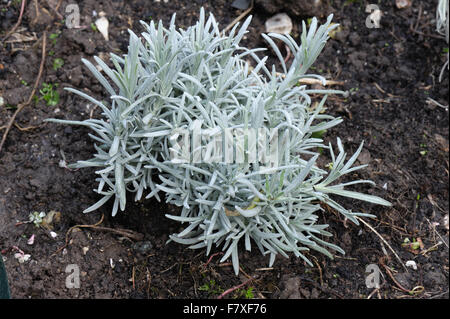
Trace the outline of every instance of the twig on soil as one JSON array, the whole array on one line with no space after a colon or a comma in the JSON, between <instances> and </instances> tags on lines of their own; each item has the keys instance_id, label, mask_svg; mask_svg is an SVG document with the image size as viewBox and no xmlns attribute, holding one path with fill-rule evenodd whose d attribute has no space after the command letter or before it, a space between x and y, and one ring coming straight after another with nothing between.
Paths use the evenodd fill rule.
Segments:
<instances>
[{"instance_id":1,"label":"twig on soil","mask_svg":"<svg viewBox=\"0 0 450 319\"><path fill-rule=\"evenodd\" d=\"M320 282L321 286L323 286L323 279L322 270L319 263L318 262L314 256L313 259L314 262L317 266L319 270L319 274Z\"/></svg>"},{"instance_id":2,"label":"twig on soil","mask_svg":"<svg viewBox=\"0 0 450 319\"><path fill-rule=\"evenodd\" d=\"M379 292L381 288L381 286L380 288L376 288L368 295L367 299L371 299L371 298L376 292L379 296Z\"/></svg>"},{"instance_id":3,"label":"twig on soil","mask_svg":"<svg viewBox=\"0 0 450 319\"><path fill-rule=\"evenodd\" d=\"M399 289L411 295L420 293L424 291L424 287L422 286L417 286L410 290L407 289L400 284L395 278L392 273L390 269L384 262L384 257L381 257L379 261L380 263L386 271L389 276Z\"/></svg>"},{"instance_id":4,"label":"twig on soil","mask_svg":"<svg viewBox=\"0 0 450 319\"><path fill-rule=\"evenodd\" d=\"M436 295L430 296L430 299L434 299L439 298L443 296L444 296L444 295L449 293L449 290L446 291L441 293L440 293Z\"/></svg>"},{"instance_id":5,"label":"twig on soil","mask_svg":"<svg viewBox=\"0 0 450 319\"><path fill-rule=\"evenodd\" d=\"M147 296L149 299L150 294L150 290L151 286L152 278L151 274L147 266L146 268L146 279L148 283L146 291L147 292Z\"/></svg>"},{"instance_id":6,"label":"twig on soil","mask_svg":"<svg viewBox=\"0 0 450 319\"><path fill-rule=\"evenodd\" d=\"M410 31L416 32L420 22L422 14L423 8L422 9L422 4L420 4L418 15L418 17L416 23L414 27L415 28ZM412 27L412 24L411 25Z\"/></svg>"},{"instance_id":7,"label":"twig on soil","mask_svg":"<svg viewBox=\"0 0 450 319\"><path fill-rule=\"evenodd\" d=\"M69 235L73 229L80 227L93 226L97 226L103 222L104 217L103 213L100 221L93 225L77 225L73 226L66 232L66 236L65 245L58 249L53 255L55 255L61 251L68 246L69 240Z\"/></svg>"},{"instance_id":8,"label":"twig on soil","mask_svg":"<svg viewBox=\"0 0 450 319\"><path fill-rule=\"evenodd\" d=\"M42 39L43 43L42 44L42 56L39 71L32 91L28 99L25 103L19 105L17 109L9 121L0 143L0 154L2 149L2 148L6 139L11 128L14 123L15 119L24 107L31 103L33 97L38 87L40 79L42 75L44 67L46 55L46 41L47 33L45 30Z\"/></svg>"},{"instance_id":9,"label":"twig on soil","mask_svg":"<svg viewBox=\"0 0 450 319\"><path fill-rule=\"evenodd\" d=\"M162 274L170 270L179 264L178 262L172 265L168 268L160 272L160 274Z\"/></svg>"},{"instance_id":10,"label":"twig on soil","mask_svg":"<svg viewBox=\"0 0 450 319\"><path fill-rule=\"evenodd\" d=\"M218 297L217 299L221 299L225 296L232 292L245 286L251 282L251 281L255 279L251 277L244 282L238 285L228 289L219 296Z\"/></svg>"},{"instance_id":11,"label":"twig on soil","mask_svg":"<svg viewBox=\"0 0 450 319\"><path fill-rule=\"evenodd\" d=\"M288 45L286 43L285 48L287 53L285 58L284 61L286 64L292 56L291 51Z\"/></svg>"},{"instance_id":12,"label":"twig on soil","mask_svg":"<svg viewBox=\"0 0 450 319\"><path fill-rule=\"evenodd\" d=\"M121 235L125 237L133 239L138 241L143 239L143 235L139 233L130 230L122 229L115 229L106 227L98 226L99 225L103 222L104 216L103 214L100 220L100 221L93 225L77 225L73 226L67 231L66 236L66 240L65 245L57 250L54 254L56 254L67 246L69 241L69 234L76 228L90 228L94 230L107 231Z\"/></svg>"},{"instance_id":13,"label":"twig on soil","mask_svg":"<svg viewBox=\"0 0 450 319\"><path fill-rule=\"evenodd\" d=\"M222 32L225 33L230 30L233 26L241 20L249 13L250 13L253 8L254 4L254 1L252 0L250 7L247 9L235 19L226 27L225 28Z\"/></svg>"},{"instance_id":14,"label":"twig on soil","mask_svg":"<svg viewBox=\"0 0 450 319\"><path fill-rule=\"evenodd\" d=\"M385 91L375 82L374 81L374 85L382 94L386 94L386 91Z\"/></svg>"},{"instance_id":15,"label":"twig on soil","mask_svg":"<svg viewBox=\"0 0 450 319\"><path fill-rule=\"evenodd\" d=\"M403 263L401 259L398 255L385 239L368 223L358 216L356 216L356 220L357 219L360 221L376 234L382 241L383 243L387 245L389 249L393 252L394 255L406 271L407 273L408 271L408 270L404 263Z\"/></svg>"},{"instance_id":16,"label":"twig on soil","mask_svg":"<svg viewBox=\"0 0 450 319\"><path fill-rule=\"evenodd\" d=\"M121 235L125 237L133 239L137 241L141 241L143 239L144 235L131 230L116 228L111 228L99 226L81 225L77 227L82 227L91 228L94 230L107 231Z\"/></svg>"},{"instance_id":17,"label":"twig on soil","mask_svg":"<svg viewBox=\"0 0 450 319\"><path fill-rule=\"evenodd\" d=\"M213 257L219 255L223 255L223 252L219 252L212 254L208 260L203 266L205 268L206 268L208 264L212 261Z\"/></svg>"},{"instance_id":18,"label":"twig on soil","mask_svg":"<svg viewBox=\"0 0 450 319\"><path fill-rule=\"evenodd\" d=\"M391 271L387 265L385 265L384 261L384 257L383 257L381 258L380 259L380 263L386 271L389 276L392 280L397 286L399 288L403 291L408 293L411 291L405 288L396 280Z\"/></svg>"},{"instance_id":19,"label":"twig on soil","mask_svg":"<svg viewBox=\"0 0 450 319\"><path fill-rule=\"evenodd\" d=\"M429 224L432 229L433 229L434 233L436 233L447 248L448 250L449 246L445 241L443 237L438 233L435 226L430 222L428 218L425 217L425 218Z\"/></svg>"},{"instance_id":20,"label":"twig on soil","mask_svg":"<svg viewBox=\"0 0 450 319\"><path fill-rule=\"evenodd\" d=\"M336 255L332 257L345 260L357 261L359 259L350 257L344 257Z\"/></svg>"},{"instance_id":21,"label":"twig on soil","mask_svg":"<svg viewBox=\"0 0 450 319\"><path fill-rule=\"evenodd\" d=\"M38 1L36 0L34 0L35 8L35 17L33 21L36 22L40 16Z\"/></svg>"},{"instance_id":22,"label":"twig on soil","mask_svg":"<svg viewBox=\"0 0 450 319\"><path fill-rule=\"evenodd\" d=\"M40 127L46 124L46 123L42 125L38 126L21 127L16 123L14 123L14 126L21 131L29 131ZM0 130L6 129L7 127L7 125L5 125L0 127Z\"/></svg>"},{"instance_id":23,"label":"twig on soil","mask_svg":"<svg viewBox=\"0 0 450 319\"><path fill-rule=\"evenodd\" d=\"M434 250L439 246L443 244L442 240L441 242L440 240L438 243L425 250L423 250L419 253L421 254L425 256L426 256L427 253Z\"/></svg>"},{"instance_id":24,"label":"twig on soil","mask_svg":"<svg viewBox=\"0 0 450 319\"><path fill-rule=\"evenodd\" d=\"M224 262L226 263L222 263L218 264L218 267L225 267L232 266L232 263L230 262Z\"/></svg>"},{"instance_id":25,"label":"twig on soil","mask_svg":"<svg viewBox=\"0 0 450 319\"><path fill-rule=\"evenodd\" d=\"M132 271L132 285L134 291L135 289L135 266L133 266Z\"/></svg>"},{"instance_id":26,"label":"twig on soil","mask_svg":"<svg viewBox=\"0 0 450 319\"><path fill-rule=\"evenodd\" d=\"M405 236L414 237L406 231L406 230L387 222L380 220L376 218L374 218L375 221L381 224L383 224L390 227L390 228L404 236Z\"/></svg>"},{"instance_id":27,"label":"twig on soil","mask_svg":"<svg viewBox=\"0 0 450 319\"><path fill-rule=\"evenodd\" d=\"M55 10L57 10L58 12L60 5L61 7L62 1L62 0L59 0L55 8Z\"/></svg>"},{"instance_id":28,"label":"twig on soil","mask_svg":"<svg viewBox=\"0 0 450 319\"><path fill-rule=\"evenodd\" d=\"M445 40L445 37L443 36L441 36L433 34L426 34L420 31L418 31L412 30L413 33L424 36L424 37L428 37L441 40Z\"/></svg>"},{"instance_id":29,"label":"twig on soil","mask_svg":"<svg viewBox=\"0 0 450 319\"><path fill-rule=\"evenodd\" d=\"M64 18L58 11L59 6L61 3L61 1L59 2L55 8L53 8L50 4L48 0L46 1L48 6L52 9L60 20L63 20Z\"/></svg>"},{"instance_id":30,"label":"twig on soil","mask_svg":"<svg viewBox=\"0 0 450 319\"><path fill-rule=\"evenodd\" d=\"M21 7L18 20L11 30L9 31L3 39L2 42L4 43L7 38L12 34L13 34L20 24L22 19L26 2L26 0L22 0Z\"/></svg>"},{"instance_id":31,"label":"twig on soil","mask_svg":"<svg viewBox=\"0 0 450 319\"><path fill-rule=\"evenodd\" d=\"M310 85L315 84L322 85L322 81L321 81L318 79L306 78L304 78L299 80L299 84L306 84ZM325 80L325 82L324 86L332 86L336 85L341 86L345 84L344 81L330 80Z\"/></svg>"},{"instance_id":32,"label":"twig on soil","mask_svg":"<svg viewBox=\"0 0 450 319\"><path fill-rule=\"evenodd\" d=\"M345 82L344 81L332 80L325 80L325 82L324 84L321 80L314 78L303 78L298 81L298 84L303 85L314 85L333 86L341 86L345 84ZM283 73L277 73L277 75L283 77L284 79L286 75Z\"/></svg>"},{"instance_id":33,"label":"twig on soil","mask_svg":"<svg viewBox=\"0 0 450 319\"><path fill-rule=\"evenodd\" d=\"M401 96L398 96L387 92L383 89L380 86L380 85L375 82L373 83L377 90L379 90L382 94L386 94L388 97L393 98L401 98Z\"/></svg>"},{"instance_id":34,"label":"twig on soil","mask_svg":"<svg viewBox=\"0 0 450 319\"><path fill-rule=\"evenodd\" d=\"M258 268L254 270L256 271L270 271L274 269L273 267L262 267L264 268Z\"/></svg>"}]
</instances>

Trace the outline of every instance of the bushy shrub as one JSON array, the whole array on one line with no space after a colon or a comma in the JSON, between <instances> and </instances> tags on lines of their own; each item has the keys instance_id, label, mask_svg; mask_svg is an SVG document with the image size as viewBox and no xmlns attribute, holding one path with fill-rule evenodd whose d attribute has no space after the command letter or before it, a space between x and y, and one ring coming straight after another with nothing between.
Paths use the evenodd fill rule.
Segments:
<instances>
[{"instance_id":1,"label":"bushy shrub","mask_svg":"<svg viewBox=\"0 0 450 319\"><path fill-rule=\"evenodd\" d=\"M102 108L104 118L73 121L52 119L53 122L88 126L97 134L89 136L95 141L96 153L92 159L71 164L73 168L96 167L98 186L96 190L103 197L84 212L96 210L110 199L114 199L112 215L126 208L126 193L135 193L134 199L157 197L163 192L167 202L181 207L179 215L165 215L188 226L181 232L170 236L171 240L197 248L205 248L208 255L213 245L222 246L225 252L222 261L231 256L235 272L239 272L238 243L242 240L245 249L250 250L253 242L263 254L270 254L270 265L278 254L287 257L290 252L311 264L304 253L312 249L333 257L329 249L343 253L342 249L324 240L332 234L326 231L327 225L318 224L317 212L322 210L321 203L325 203L358 225L357 216L368 216L346 209L335 200L334 196L343 196L383 205L390 204L381 198L348 190L343 187L372 181L357 180L339 184L335 183L340 177L360 169L366 165L353 167L363 145L347 161L341 140L337 139L338 154L314 134L338 125L343 120L322 113L327 94L341 94L345 92L329 90L313 90L297 83L306 76L325 80L321 76L307 73L326 43L329 33L336 25L331 23L332 16L321 26L313 19L308 31L304 22L299 46L290 35L271 34L263 36L280 60L282 73L266 66L267 57L260 59L256 53L265 49L248 49L239 45L251 20L247 19L239 29L237 25L226 35L222 34L212 14L207 20L201 9L199 22L185 30L175 28L175 15L167 30L162 24L142 23L147 31L142 34L143 41L131 31L128 52L123 58L111 53L112 69L96 56L95 60L109 80L90 62L82 60L107 91L111 102L107 105L77 90L68 89ZM277 44L286 43L295 58L290 68L286 66ZM332 161L327 169L316 166L320 149L329 149ZM264 144L277 146L274 153L277 161L266 161ZM237 158L226 161L224 153L217 150L232 139L230 153ZM257 133L258 139L250 138L252 132L270 132L266 141ZM323 95L320 103L312 103L311 94ZM203 135L193 137L185 133L201 130ZM254 68L248 63L248 57L255 61ZM208 143L211 136L217 137Z\"/></svg>"}]
</instances>

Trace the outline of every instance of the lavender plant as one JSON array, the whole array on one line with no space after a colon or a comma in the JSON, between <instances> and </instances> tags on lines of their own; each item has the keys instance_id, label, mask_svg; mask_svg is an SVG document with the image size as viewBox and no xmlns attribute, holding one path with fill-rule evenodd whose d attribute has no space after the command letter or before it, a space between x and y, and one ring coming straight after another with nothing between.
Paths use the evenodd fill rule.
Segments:
<instances>
[{"instance_id":1,"label":"lavender plant","mask_svg":"<svg viewBox=\"0 0 450 319\"><path fill-rule=\"evenodd\" d=\"M323 210L320 204L324 202L358 225L357 216L372 216L344 208L334 197L343 196L382 205L391 204L378 197L349 190L345 187L361 183L374 183L367 180L356 180L344 183L340 182L341 177L360 169L366 165L353 166L363 145L348 160L341 141L337 139L337 153L321 139L312 137L313 133L329 129L343 120L322 113L328 94L346 94L342 91L309 89L298 85L300 78L314 77L324 81L323 76L307 73L326 43L329 34L337 25L331 24L332 16L320 27L314 17L308 31L304 22L300 46L290 35L270 34L263 36L280 60L283 74L277 72L274 66L270 69L266 66L267 57L259 58L257 53L265 49L249 49L239 45L250 22L250 16L239 29L238 24L227 34L222 34L212 14L207 20L202 8L198 23L185 30L175 28L175 14L167 29L161 23L142 23L146 30L142 35L143 41L131 31L128 53L122 57L111 54L114 70L96 56L95 60L105 74L101 74L89 60L82 61L104 87L110 98L108 105L74 89L66 89L101 107L103 118L78 121L48 119L57 123L88 126L96 133L89 135L95 142L96 153L92 159L71 164L72 168L96 167L98 187L95 191L103 197L83 212L94 211L113 198L112 216L126 208L126 192L135 194L134 200L155 197L160 200L159 193L164 193L166 202L181 207L179 214L166 216L187 225L184 231L170 236L170 240L196 248L205 248L208 255L213 245L220 246L225 251L222 260L231 257L236 275L239 270L238 246L241 241L247 251L255 244L263 255L270 255L270 266L278 254L287 257L289 252L311 264L305 253L312 249L333 257L332 251L344 253L342 249L324 240L332 234L325 230L329 225L318 224L317 212ZM223 156L213 161L211 143L202 146L200 141L200 154L207 154L200 160L192 160L198 152L188 138L182 146L190 161L176 161L173 157L181 132L197 129L224 137L228 128L240 133L234 138L244 138L246 147L250 141L244 135L250 129L266 129L278 132L277 152L280 165L269 166L250 161L249 149L242 150L234 144L234 155L243 151L245 162L225 161ZM332 162L328 171L317 166L318 148L330 150ZM289 47L294 56L292 66L287 67L275 41L281 41ZM323 95L321 102L314 105L311 94ZM247 59L254 59L256 66L252 68Z\"/></svg>"}]
</instances>

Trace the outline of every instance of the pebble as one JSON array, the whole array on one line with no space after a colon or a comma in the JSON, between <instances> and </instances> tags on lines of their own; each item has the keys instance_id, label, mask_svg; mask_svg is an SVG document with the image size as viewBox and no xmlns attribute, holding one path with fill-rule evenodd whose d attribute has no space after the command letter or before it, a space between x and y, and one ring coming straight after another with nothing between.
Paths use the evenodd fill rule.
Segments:
<instances>
[{"instance_id":1,"label":"pebble","mask_svg":"<svg viewBox=\"0 0 450 319\"><path fill-rule=\"evenodd\" d=\"M245 10L249 8L251 0L234 0L231 5L234 8L241 10Z\"/></svg>"},{"instance_id":2,"label":"pebble","mask_svg":"<svg viewBox=\"0 0 450 319\"><path fill-rule=\"evenodd\" d=\"M450 215L446 214L443 219L443 223L445 228L446 228L447 232L449 229L449 216Z\"/></svg>"},{"instance_id":3,"label":"pebble","mask_svg":"<svg viewBox=\"0 0 450 319\"><path fill-rule=\"evenodd\" d=\"M288 34L292 31L293 26L292 21L289 16L285 13L279 13L268 19L265 23L265 28L267 33L271 33Z\"/></svg>"},{"instance_id":4,"label":"pebble","mask_svg":"<svg viewBox=\"0 0 450 319\"><path fill-rule=\"evenodd\" d=\"M137 242L131 247L135 250L142 254L146 254L153 248L153 244L149 241L140 241L142 242Z\"/></svg>"},{"instance_id":5,"label":"pebble","mask_svg":"<svg viewBox=\"0 0 450 319\"><path fill-rule=\"evenodd\" d=\"M402 9L410 7L412 5L412 1L410 0L396 0L396 6L398 9Z\"/></svg>"},{"instance_id":6,"label":"pebble","mask_svg":"<svg viewBox=\"0 0 450 319\"><path fill-rule=\"evenodd\" d=\"M415 269L413 270L417 270L417 266L416 262L412 260L408 260L405 264L406 266Z\"/></svg>"}]
</instances>

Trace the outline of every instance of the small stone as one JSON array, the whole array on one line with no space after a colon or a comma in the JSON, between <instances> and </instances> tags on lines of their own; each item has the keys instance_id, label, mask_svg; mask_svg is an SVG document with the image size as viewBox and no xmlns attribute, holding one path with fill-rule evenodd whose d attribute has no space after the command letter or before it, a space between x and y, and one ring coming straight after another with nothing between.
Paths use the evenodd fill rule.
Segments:
<instances>
[{"instance_id":1,"label":"small stone","mask_svg":"<svg viewBox=\"0 0 450 319\"><path fill-rule=\"evenodd\" d=\"M289 16L285 13L280 13L276 15L275 15L269 19L265 22L265 28L267 33L271 33L288 34L292 31L293 26L292 21Z\"/></svg>"},{"instance_id":2,"label":"small stone","mask_svg":"<svg viewBox=\"0 0 450 319\"><path fill-rule=\"evenodd\" d=\"M27 261L31 258L31 255L29 254L17 253L16 252L14 256L17 260L18 258L19 263L23 263Z\"/></svg>"},{"instance_id":3,"label":"small stone","mask_svg":"<svg viewBox=\"0 0 450 319\"><path fill-rule=\"evenodd\" d=\"M131 247L135 250L144 255L145 254L147 254L153 247L152 243L149 241L140 241L142 242L137 242Z\"/></svg>"},{"instance_id":4,"label":"small stone","mask_svg":"<svg viewBox=\"0 0 450 319\"><path fill-rule=\"evenodd\" d=\"M406 266L415 269L413 270L417 270L417 266L416 262L412 260L408 260L405 264Z\"/></svg>"},{"instance_id":5,"label":"small stone","mask_svg":"<svg viewBox=\"0 0 450 319\"><path fill-rule=\"evenodd\" d=\"M393 46L396 53L399 55L403 53L405 49L404 48L403 44L400 42L395 42Z\"/></svg>"},{"instance_id":6,"label":"small stone","mask_svg":"<svg viewBox=\"0 0 450 319\"><path fill-rule=\"evenodd\" d=\"M449 216L450 215L446 214L443 219L443 224L446 230L448 231L449 229Z\"/></svg>"},{"instance_id":7,"label":"small stone","mask_svg":"<svg viewBox=\"0 0 450 319\"><path fill-rule=\"evenodd\" d=\"M245 10L249 8L251 1L249 0L234 0L231 5L234 8L241 10Z\"/></svg>"},{"instance_id":8,"label":"small stone","mask_svg":"<svg viewBox=\"0 0 450 319\"><path fill-rule=\"evenodd\" d=\"M396 0L396 6L398 9L402 9L410 7L412 5L412 1L410 0Z\"/></svg>"}]
</instances>

